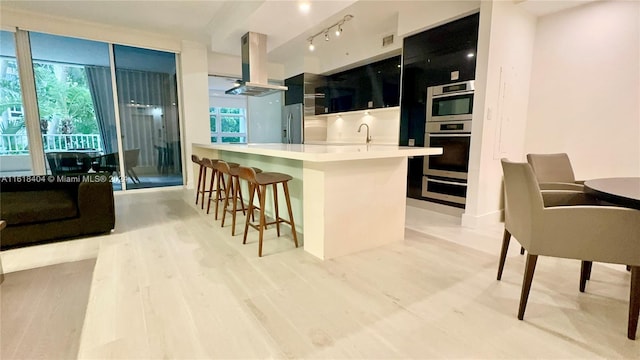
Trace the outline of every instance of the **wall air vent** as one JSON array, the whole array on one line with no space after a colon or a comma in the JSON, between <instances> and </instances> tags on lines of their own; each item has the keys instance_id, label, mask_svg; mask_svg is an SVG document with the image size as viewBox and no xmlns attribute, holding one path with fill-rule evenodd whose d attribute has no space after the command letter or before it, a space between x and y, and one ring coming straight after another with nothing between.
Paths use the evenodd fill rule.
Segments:
<instances>
[{"instance_id":1,"label":"wall air vent","mask_svg":"<svg viewBox=\"0 0 640 360\"><path fill-rule=\"evenodd\" d=\"M382 46L385 47L389 45L393 44L394 39L394 35L392 34L384 37L383 36L382 42Z\"/></svg>"}]
</instances>

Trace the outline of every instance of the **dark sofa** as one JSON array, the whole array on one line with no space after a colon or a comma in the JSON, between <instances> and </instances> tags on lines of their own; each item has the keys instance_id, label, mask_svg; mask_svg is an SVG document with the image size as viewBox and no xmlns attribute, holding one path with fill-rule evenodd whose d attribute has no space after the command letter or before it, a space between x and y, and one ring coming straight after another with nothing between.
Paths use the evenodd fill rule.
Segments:
<instances>
[{"instance_id":1,"label":"dark sofa","mask_svg":"<svg viewBox=\"0 0 640 360\"><path fill-rule=\"evenodd\" d=\"M85 173L53 176L29 176L0 178L0 219L7 221L7 226L0 235L0 250L4 250L31 245L62 240L78 236L110 232L115 226L115 216L113 190L109 175L104 173L90 174Z\"/></svg>"}]
</instances>

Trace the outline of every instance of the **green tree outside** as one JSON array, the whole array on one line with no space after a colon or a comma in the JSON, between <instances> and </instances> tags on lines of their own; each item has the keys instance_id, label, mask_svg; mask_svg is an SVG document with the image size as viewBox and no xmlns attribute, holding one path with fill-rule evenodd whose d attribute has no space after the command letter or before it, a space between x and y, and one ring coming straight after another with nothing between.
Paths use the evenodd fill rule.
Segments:
<instances>
[{"instance_id":1,"label":"green tree outside","mask_svg":"<svg viewBox=\"0 0 640 360\"><path fill-rule=\"evenodd\" d=\"M35 62L34 67L38 104L41 120L41 128L43 133L56 134L95 134L99 132L91 95L88 85L86 74L83 67L60 64L42 63ZM19 79L17 75L17 67L15 59L1 59L0 64L0 114L13 108L20 108L22 104ZM0 132L6 134L11 132L16 133L24 128L24 118L20 117L15 124L0 123Z\"/></svg>"}]
</instances>

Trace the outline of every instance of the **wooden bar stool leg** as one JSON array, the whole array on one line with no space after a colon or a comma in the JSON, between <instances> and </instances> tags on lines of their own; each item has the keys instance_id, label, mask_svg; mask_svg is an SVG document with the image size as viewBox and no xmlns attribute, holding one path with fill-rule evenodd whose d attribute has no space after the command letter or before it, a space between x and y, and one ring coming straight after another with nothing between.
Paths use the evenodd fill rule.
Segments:
<instances>
[{"instance_id":1,"label":"wooden bar stool leg","mask_svg":"<svg viewBox=\"0 0 640 360\"><path fill-rule=\"evenodd\" d=\"M259 257L263 256L262 255L263 235L266 221L265 218L265 207L266 189L266 185L260 185L260 214L259 237Z\"/></svg>"},{"instance_id":2,"label":"wooden bar stool leg","mask_svg":"<svg viewBox=\"0 0 640 360\"><path fill-rule=\"evenodd\" d=\"M219 196L219 197L216 202L215 213L215 220L219 219L218 218L218 212L219 204L222 200L222 189L226 195L226 185L224 179L224 175L222 172L218 172L218 180L216 189L217 197Z\"/></svg>"},{"instance_id":3,"label":"wooden bar stool leg","mask_svg":"<svg viewBox=\"0 0 640 360\"><path fill-rule=\"evenodd\" d=\"M290 200L290 196L287 182L283 182L283 187L285 195L285 200L286 200L289 218L292 231L292 234L296 248L298 247L297 235L296 232L294 220L292 212L292 208Z\"/></svg>"},{"instance_id":4,"label":"wooden bar stool leg","mask_svg":"<svg viewBox=\"0 0 640 360\"><path fill-rule=\"evenodd\" d=\"M202 182L202 188L201 193L202 191L201 204L201 209L204 209L204 205L206 189L206 183L207 171L207 167L203 166L202 167L203 171Z\"/></svg>"},{"instance_id":5,"label":"wooden bar stool leg","mask_svg":"<svg viewBox=\"0 0 640 360\"><path fill-rule=\"evenodd\" d=\"M240 186L239 177L235 176L232 181L234 181L235 182L233 195L232 202L233 200L232 217L232 236L235 236L236 214L237 210L237 201L239 193L241 198L241 193ZM245 213L244 211L244 207L242 204L243 210L243 214Z\"/></svg>"},{"instance_id":6,"label":"wooden bar stool leg","mask_svg":"<svg viewBox=\"0 0 640 360\"><path fill-rule=\"evenodd\" d=\"M253 187L256 188L253 190L257 192L258 199L260 199L260 191L258 186ZM253 212L251 213L252 221L255 222L255 217L253 213Z\"/></svg>"},{"instance_id":7,"label":"wooden bar stool leg","mask_svg":"<svg viewBox=\"0 0 640 360\"><path fill-rule=\"evenodd\" d=\"M214 184L217 172L217 170L213 169L212 168L212 173L209 188L208 202L207 209L206 213L209 214L210 210L211 200L212 195L214 191ZM216 200L217 198L217 191L216 193Z\"/></svg>"},{"instance_id":8,"label":"wooden bar stool leg","mask_svg":"<svg viewBox=\"0 0 640 360\"><path fill-rule=\"evenodd\" d=\"M238 192L238 196L240 200L241 208L244 216L245 214L246 216L246 209L244 205L244 202L242 192L240 185L239 177L236 177L237 181Z\"/></svg>"},{"instance_id":9,"label":"wooden bar stool leg","mask_svg":"<svg viewBox=\"0 0 640 360\"><path fill-rule=\"evenodd\" d=\"M224 204L223 207L223 213L222 218L221 227L225 227L224 226L227 210L229 203L230 194L234 193L234 188L233 179L230 175L229 179L228 186L226 187Z\"/></svg>"},{"instance_id":10,"label":"wooden bar stool leg","mask_svg":"<svg viewBox=\"0 0 640 360\"><path fill-rule=\"evenodd\" d=\"M196 188L196 197L195 204L197 205L199 200L200 190L202 178L202 175L204 167L200 164L199 167L199 174L197 183Z\"/></svg>"},{"instance_id":11,"label":"wooden bar stool leg","mask_svg":"<svg viewBox=\"0 0 640 360\"><path fill-rule=\"evenodd\" d=\"M277 192L277 183L273 183L273 195L275 211L275 219L277 231L277 236L280 237L280 220L278 203Z\"/></svg>"},{"instance_id":12,"label":"wooden bar stool leg","mask_svg":"<svg viewBox=\"0 0 640 360\"><path fill-rule=\"evenodd\" d=\"M257 186L249 182L249 189L250 195L248 208L248 212L246 217L244 233L243 242L243 244L247 244L246 243L247 238L250 219L249 213L253 218L254 205L253 207L254 195Z\"/></svg>"}]
</instances>

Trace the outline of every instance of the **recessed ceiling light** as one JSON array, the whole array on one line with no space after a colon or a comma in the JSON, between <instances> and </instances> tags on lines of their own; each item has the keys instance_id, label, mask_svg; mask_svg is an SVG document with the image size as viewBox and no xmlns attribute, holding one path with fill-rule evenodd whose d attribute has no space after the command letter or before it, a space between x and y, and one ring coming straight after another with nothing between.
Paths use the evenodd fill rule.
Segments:
<instances>
[{"instance_id":1,"label":"recessed ceiling light","mask_svg":"<svg viewBox=\"0 0 640 360\"><path fill-rule=\"evenodd\" d=\"M300 1L298 5L299 9L299 11L306 14L307 13L309 13L311 5L308 1Z\"/></svg>"}]
</instances>

